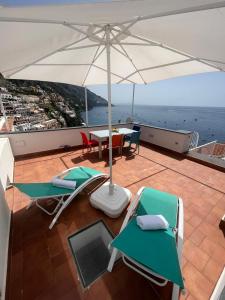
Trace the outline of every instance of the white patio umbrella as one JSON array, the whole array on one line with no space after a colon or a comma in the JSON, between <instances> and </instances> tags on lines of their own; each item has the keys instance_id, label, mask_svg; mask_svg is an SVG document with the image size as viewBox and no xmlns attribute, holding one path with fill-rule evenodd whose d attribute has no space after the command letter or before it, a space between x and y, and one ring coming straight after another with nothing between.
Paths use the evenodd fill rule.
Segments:
<instances>
[{"instance_id":1,"label":"white patio umbrella","mask_svg":"<svg viewBox=\"0 0 225 300\"><path fill-rule=\"evenodd\" d=\"M87 85L108 83L108 93L110 161L110 186L113 187L112 174L111 121L111 83L147 83L168 78L204 72L219 71L224 71L225 65L225 1L205 0L125 0L117 0L98 3L51 5L8 7L0 7L0 72L7 78L41 80L60 82L85 86Z\"/></svg>"}]
</instances>

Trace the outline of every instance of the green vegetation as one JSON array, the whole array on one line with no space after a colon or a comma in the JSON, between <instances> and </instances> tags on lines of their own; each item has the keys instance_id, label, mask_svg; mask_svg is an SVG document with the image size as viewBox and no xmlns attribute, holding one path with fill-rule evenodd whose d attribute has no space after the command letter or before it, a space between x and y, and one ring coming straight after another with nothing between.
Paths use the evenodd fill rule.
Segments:
<instances>
[{"instance_id":1,"label":"green vegetation","mask_svg":"<svg viewBox=\"0 0 225 300\"><path fill-rule=\"evenodd\" d=\"M4 81L4 86L7 86L8 90L15 95L22 94L27 95L31 95L39 97L40 101L37 102L37 105L41 108L43 108L45 113L49 119L56 119L61 126L62 127L71 127L78 126L82 125L83 120L81 116L81 112L85 110L85 91L83 87L61 83L46 82L42 81L24 80L5 80L0 77L0 80ZM103 98L99 96L88 90L87 89L88 103L88 108L89 110L96 106L107 106L107 101Z\"/></svg>"}]
</instances>

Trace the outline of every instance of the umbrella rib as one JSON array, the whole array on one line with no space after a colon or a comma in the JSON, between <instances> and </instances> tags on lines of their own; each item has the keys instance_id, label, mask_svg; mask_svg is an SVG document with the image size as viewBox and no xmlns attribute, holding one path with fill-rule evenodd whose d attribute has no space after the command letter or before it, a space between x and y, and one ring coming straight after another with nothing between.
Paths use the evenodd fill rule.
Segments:
<instances>
[{"instance_id":1,"label":"umbrella rib","mask_svg":"<svg viewBox=\"0 0 225 300\"><path fill-rule=\"evenodd\" d=\"M149 39L143 38L137 35L129 33L128 35L139 40L144 41L148 43L153 46L157 46L173 52L186 57L191 58L202 63L206 65L214 68L220 71L224 71L223 69L213 64L205 62L204 59L196 57L193 56L185 53L176 49L174 49L168 46L158 42L153 41ZM118 32L120 31L114 28L114 30ZM207 61L211 61L213 60L209 60Z\"/></svg>"},{"instance_id":2,"label":"umbrella rib","mask_svg":"<svg viewBox=\"0 0 225 300\"><path fill-rule=\"evenodd\" d=\"M158 13L145 16L141 16L137 18L136 17L136 21L141 21L153 19L163 17L188 13L195 12L210 10L215 9L224 8L225 6L225 1L220 1L220 2L202 5L189 7L190 8L185 8L174 10ZM114 26L119 25L123 25L129 23L133 21L133 19L128 19L128 20L111 24L112 25Z\"/></svg>"},{"instance_id":3,"label":"umbrella rib","mask_svg":"<svg viewBox=\"0 0 225 300\"><path fill-rule=\"evenodd\" d=\"M87 26L87 27L90 26L90 23L81 23L62 21L58 20L40 19L27 18L13 17L4 17L0 16L0 22L8 22L25 23L43 24L49 24L62 25ZM95 24L99 27L103 24Z\"/></svg>"},{"instance_id":4,"label":"umbrella rib","mask_svg":"<svg viewBox=\"0 0 225 300\"><path fill-rule=\"evenodd\" d=\"M112 26L123 25L129 23L131 24L126 27L129 27L135 23L139 21L147 20L162 17L187 13L194 12L202 11L221 8L225 7L225 1L220 1L220 2L190 7L181 9L168 11L160 13L148 15L149 16L143 16L135 17L135 19L132 18L132 19L121 22L116 22L111 24ZM16 22L38 23L64 25L66 24L80 26L88 26L91 24L89 23L69 22L56 20L38 19L26 18L4 17L0 17L0 22L11 22L9 21ZM95 24L98 26L102 25L107 24L107 22L99 24Z\"/></svg>"},{"instance_id":5,"label":"umbrella rib","mask_svg":"<svg viewBox=\"0 0 225 300\"><path fill-rule=\"evenodd\" d=\"M73 45L77 44L89 38L90 37L86 34L84 35L86 36L78 40L72 44ZM58 52L62 51L67 50L67 46L68 47L72 45L66 45L63 49L57 51L60 51ZM95 32L97 33L96 34L101 32L103 30L99 30ZM68 50L71 49L75 49L73 48L69 48ZM74 27L73 29L75 30ZM98 45L97 43L96 45ZM80 47L82 47L81 45Z\"/></svg>"},{"instance_id":6,"label":"umbrella rib","mask_svg":"<svg viewBox=\"0 0 225 300\"><path fill-rule=\"evenodd\" d=\"M40 57L32 62L31 62L28 64L22 65L24 66L18 67L20 68L6 77L9 78L14 75L18 73L28 67L35 64L40 61L60 51L65 49L70 46L74 45L84 40L89 38L89 37L86 32L85 35L85 36L77 41L75 41L71 43L65 45L45 55L41 57ZM95 33L100 33L102 30L103 29L99 30ZM70 29L76 30L75 28L71 27ZM2 73L6 72L8 71L2 71Z\"/></svg>"},{"instance_id":7,"label":"umbrella rib","mask_svg":"<svg viewBox=\"0 0 225 300\"><path fill-rule=\"evenodd\" d=\"M98 48L97 48L93 58L92 61L91 65L90 65L83 81L82 86L84 86L86 80L95 61L96 61L96 57L98 54L100 48L102 44L99 44ZM104 40L105 34L105 32L102 39Z\"/></svg>"},{"instance_id":8,"label":"umbrella rib","mask_svg":"<svg viewBox=\"0 0 225 300\"><path fill-rule=\"evenodd\" d=\"M159 44L158 46L162 48L173 52L184 56L200 62L206 65L214 68L220 71L223 71L223 69L218 67L219 66L213 65L215 64L205 62L205 61L198 57L196 57L192 55L184 53L183 52L172 48L163 44Z\"/></svg>"},{"instance_id":9,"label":"umbrella rib","mask_svg":"<svg viewBox=\"0 0 225 300\"><path fill-rule=\"evenodd\" d=\"M225 64L225 61L216 60L212 59L204 58L201 57L198 59L211 62L216 63Z\"/></svg>"},{"instance_id":10,"label":"umbrella rib","mask_svg":"<svg viewBox=\"0 0 225 300\"><path fill-rule=\"evenodd\" d=\"M117 77L122 79L123 80L127 80L125 78L120 75L117 74L113 72L111 72L111 74ZM107 72L107 70L99 66L93 64L92 66L101 70L105 72ZM128 79L129 82L132 83L136 83L133 81Z\"/></svg>"},{"instance_id":11,"label":"umbrella rib","mask_svg":"<svg viewBox=\"0 0 225 300\"><path fill-rule=\"evenodd\" d=\"M126 32L127 35L129 33L127 32L129 28L130 28L138 22L139 18L137 17L138 18L134 18L136 19L132 21L126 26L119 31L117 32L119 32L116 36L116 38L114 35L110 42L112 43L113 41L117 39L118 41L118 37ZM114 28L112 25L111 28L111 29L115 29ZM112 30L111 31L112 34Z\"/></svg>"},{"instance_id":12,"label":"umbrella rib","mask_svg":"<svg viewBox=\"0 0 225 300\"><path fill-rule=\"evenodd\" d=\"M136 71L139 75L144 84L146 84L146 83L140 72L130 57L127 52L124 48L120 43L121 42L117 39L117 35L116 37L112 31L111 33L113 36L113 40L114 38L124 53L127 58L131 63L135 69Z\"/></svg>"},{"instance_id":13,"label":"umbrella rib","mask_svg":"<svg viewBox=\"0 0 225 300\"><path fill-rule=\"evenodd\" d=\"M56 64L36 64L32 65L35 67L44 66L66 66L70 67L77 66L90 66L90 64L86 63L88 64L60 64L54 63ZM119 78L123 81L126 80L130 82L131 83L135 83L135 82L129 79L125 78L122 76L113 72L111 72L111 74ZM107 72L107 70L101 67L94 64L92 64L92 67L94 67L101 70L105 72Z\"/></svg>"},{"instance_id":14,"label":"umbrella rib","mask_svg":"<svg viewBox=\"0 0 225 300\"><path fill-rule=\"evenodd\" d=\"M115 45L111 45L112 48L122 55L127 58L127 56L120 50L115 47Z\"/></svg>"},{"instance_id":15,"label":"umbrella rib","mask_svg":"<svg viewBox=\"0 0 225 300\"><path fill-rule=\"evenodd\" d=\"M162 48L184 56L200 62L210 67L212 67L220 71L222 71L222 69L218 67L217 66L210 63L205 62L200 58L194 56L183 52L176 49L174 49L168 46L161 43L155 42L151 40L147 39L140 38L140 37L136 35L132 35L132 37L139 39L145 40L147 42L155 44L155 46L161 47Z\"/></svg>"},{"instance_id":16,"label":"umbrella rib","mask_svg":"<svg viewBox=\"0 0 225 300\"><path fill-rule=\"evenodd\" d=\"M20 22L25 23L35 23L50 24L61 25L65 23L66 25L66 22L64 22L56 20L50 20L38 19L24 18L8 17L0 17L0 22L13 22L22 23ZM81 25L80 23L79 25Z\"/></svg>"},{"instance_id":17,"label":"umbrella rib","mask_svg":"<svg viewBox=\"0 0 225 300\"><path fill-rule=\"evenodd\" d=\"M73 27L75 26L67 23L66 23L62 25L64 25L64 26L76 31L81 33L85 35L86 35L86 37L90 38L90 35L85 31L79 28L75 27ZM100 29L95 32L95 39L96 39L100 42L102 42L102 39L97 37L98 36L96 35L104 30L103 28Z\"/></svg>"},{"instance_id":18,"label":"umbrella rib","mask_svg":"<svg viewBox=\"0 0 225 300\"><path fill-rule=\"evenodd\" d=\"M89 44L91 45L86 45L75 47L68 48L57 51L60 52L69 51L83 49L87 48L91 48L99 46L99 44Z\"/></svg>"},{"instance_id":19,"label":"umbrella rib","mask_svg":"<svg viewBox=\"0 0 225 300\"><path fill-rule=\"evenodd\" d=\"M34 64L33 66L37 67L42 66L88 66L91 64L87 63L42 63L38 64Z\"/></svg>"},{"instance_id":20,"label":"umbrella rib","mask_svg":"<svg viewBox=\"0 0 225 300\"><path fill-rule=\"evenodd\" d=\"M137 46L135 45L140 46L146 46L150 47L153 46L157 46L149 43L144 43L146 44L142 43L130 43L122 42L121 45L127 46L131 45L132 46Z\"/></svg>"},{"instance_id":21,"label":"umbrella rib","mask_svg":"<svg viewBox=\"0 0 225 300\"><path fill-rule=\"evenodd\" d=\"M131 33L130 32L126 34L128 35L128 36L136 38L138 40L140 40L146 42L150 45L154 46L158 46L159 44L159 43L151 41L150 40L139 36ZM113 27L113 31L120 32L118 29L114 28ZM141 43L140 44L141 46Z\"/></svg>"},{"instance_id":22,"label":"umbrella rib","mask_svg":"<svg viewBox=\"0 0 225 300\"><path fill-rule=\"evenodd\" d=\"M189 58L179 61L174 62L160 65L144 68L143 68L138 71L144 71L156 69L165 67L179 64L187 62L190 62L194 60L193 58ZM131 76L137 73L137 71L136 71L132 73L128 75L128 76L121 80L116 83L118 84L124 81L124 80L128 80Z\"/></svg>"},{"instance_id":23,"label":"umbrella rib","mask_svg":"<svg viewBox=\"0 0 225 300\"><path fill-rule=\"evenodd\" d=\"M96 57L93 62L93 63L99 58L106 48L106 47L105 45Z\"/></svg>"},{"instance_id":24,"label":"umbrella rib","mask_svg":"<svg viewBox=\"0 0 225 300\"><path fill-rule=\"evenodd\" d=\"M122 51L118 49L113 45L111 45L111 47L122 55L127 58L127 57ZM116 83L118 83L123 81L127 79L128 78L124 77L126 78L122 77L123 79L120 81ZM135 82L128 80L130 82L135 84ZM134 74L136 73L136 71L133 73L131 74Z\"/></svg>"},{"instance_id":25,"label":"umbrella rib","mask_svg":"<svg viewBox=\"0 0 225 300\"><path fill-rule=\"evenodd\" d=\"M78 44L78 43L83 41L89 38L86 36L76 41L72 44L73 45ZM65 49L70 46L72 45L68 45L67 45L62 49ZM57 50L60 51L62 50Z\"/></svg>"},{"instance_id":26,"label":"umbrella rib","mask_svg":"<svg viewBox=\"0 0 225 300\"><path fill-rule=\"evenodd\" d=\"M62 25L71 29L81 33L87 36L88 36L86 31L83 30L79 28L75 27L75 26L68 23L65 23Z\"/></svg>"},{"instance_id":27,"label":"umbrella rib","mask_svg":"<svg viewBox=\"0 0 225 300\"><path fill-rule=\"evenodd\" d=\"M6 77L9 78L14 75L18 73L28 67L35 64L44 59L64 49L77 43L86 39L88 38L86 37L84 37L82 38L78 41L74 41L68 44L66 44L63 46L53 51L52 51L45 55L33 61L28 64L22 65L24 66L18 67L20 68ZM8 71L2 71L2 73L6 72Z\"/></svg>"}]
</instances>

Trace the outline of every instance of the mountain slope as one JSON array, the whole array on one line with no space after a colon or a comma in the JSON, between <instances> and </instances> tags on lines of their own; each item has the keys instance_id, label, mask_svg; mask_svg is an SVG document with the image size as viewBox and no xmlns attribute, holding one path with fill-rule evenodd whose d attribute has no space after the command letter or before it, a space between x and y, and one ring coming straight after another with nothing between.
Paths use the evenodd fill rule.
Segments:
<instances>
[{"instance_id":1,"label":"mountain slope","mask_svg":"<svg viewBox=\"0 0 225 300\"><path fill-rule=\"evenodd\" d=\"M42 81L22 80L8 80L8 81L13 83L14 84L18 87L33 87L37 89L39 87L44 90L44 91L58 94L63 97L66 102L68 101L71 106L79 105L80 109L81 110L85 110L85 93L84 88L79 86L62 83L46 82ZM91 109L96 106L107 106L107 101L103 98L102 97L97 95L89 90L87 90L88 104L88 109Z\"/></svg>"}]
</instances>

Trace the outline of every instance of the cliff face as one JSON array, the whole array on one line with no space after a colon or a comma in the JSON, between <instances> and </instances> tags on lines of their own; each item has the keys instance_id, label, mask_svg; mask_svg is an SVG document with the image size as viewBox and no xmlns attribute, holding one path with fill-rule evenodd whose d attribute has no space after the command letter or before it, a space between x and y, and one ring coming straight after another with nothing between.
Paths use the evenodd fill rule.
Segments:
<instances>
[{"instance_id":1,"label":"cliff face","mask_svg":"<svg viewBox=\"0 0 225 300\"><path fill-rule=\"evenodd\" d=\"M55 120L54 128L63 127L69 127L80 126L84 121L81 116L81 112L85 110L85 90L83 87L61 83L27 80L5 80L0 72L0 87L4 87L8 93L10 93L12 97L20 97L16 98L18 103L16 104L11 100L6 99L5 104L6 114L15 116L20 115L19 110L26 110L26 117L21 115L19 120L13 125L17 125L21 123L27 123L30 127L38 124L43 127L47 120ZM88 108L89 110L96 106L107 106L108 102L103 98L95 94L89 90L87 90L88 102Z\"/></svg>"},{"instance_id":2,"label":"cliff face","mask_svg":"<svg viewBox=\"0 0 225 300\"><path fill-rule=\"evenodd\" d=\"M6 86L6 82L4 78L0 72L0 85L1 87L5 87Z\"/></svg>"},{"instance_id":3,"label":"cliff face","mask_svg":"<svg viewBox=\"0 0 225 300\"><path fill-rule=\"evenodd\" d=\"M84 88L79 86L62 83L57 83L40 81L22 80L6 80L14 84L19 88L32 88L37 91L38 91L39 88L43 90L47 93L54 93L59 95L64 98L64 101L69 103L71 107L79 106L80 110L85 110L85 93ZM107 101L103 98L102 97L97 95L89 90L87 90L88 102L88 109L91 109L96 106L107 106Z\"/></svg>"}]
</instances>

